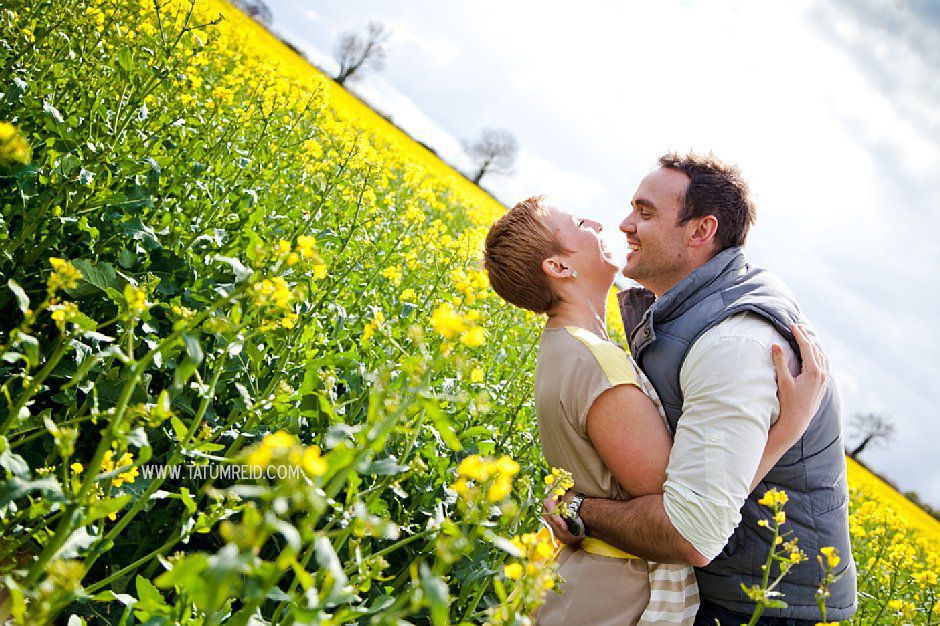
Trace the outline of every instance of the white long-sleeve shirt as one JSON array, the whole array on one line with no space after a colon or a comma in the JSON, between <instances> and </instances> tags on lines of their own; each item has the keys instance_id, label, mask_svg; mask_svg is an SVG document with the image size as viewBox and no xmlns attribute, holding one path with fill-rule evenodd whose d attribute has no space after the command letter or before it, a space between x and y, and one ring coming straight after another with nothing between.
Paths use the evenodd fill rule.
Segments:
<instances>
[{"instance_id":1,"label":"white long-sleeve shirt","mask_svg":"<svg viewBox=\"0 0 940 626\"><path fill-rule=\"evenodd\" d=\"M776 380L770 346L775 343L783 348L792 373L800 371L797 357L783 336L765 319L755 313L742 313L726 319L702 335L691 347L680 370L680 384L683 394L683 411L677 427L668 465L664 493L665 511L678 532L706 558L713 559L721 552L741 518L740 511L747 497L766 444L770 426L780 416Z\"/></svg>"}]
</instances>

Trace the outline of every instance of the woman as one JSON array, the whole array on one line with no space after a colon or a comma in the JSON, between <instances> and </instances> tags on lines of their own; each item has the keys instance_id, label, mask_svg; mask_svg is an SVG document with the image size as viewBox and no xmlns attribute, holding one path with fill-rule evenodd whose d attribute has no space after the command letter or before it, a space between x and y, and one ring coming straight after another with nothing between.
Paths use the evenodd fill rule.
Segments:
<instances>
[{"instance_id":1,"label":"woman","mask_svg":"<svg viewBox=\"0 0 940 626\"><path fill-rule=\"evenodd\" d=\"M661 492L672 441L654 391L632 359L608 339L605 326L607 297L619 268L599 237L601 224L543 204L541 196L520 202L492 226L485 243L485 264L493 289L508 302L548 317L540 342L535 375L536 410L543 454L549 464L572 472L575 490L589 497L620 499ZM565 581L558 594L550 593L537 618L543 626L558 624L692 624L699 599L691 566L651 563L615 549L595 538L587 538L578 549L566 547L559 556L559 572ZM820 383L808 377L793 378L776 349L775 358L781 403L780 418L771 430L752 488L802 435L817 407ZM817 368L821 358L801 329L797 331L802 353ZM607 406L614 397L618 414L612 421L609 410L601 417L592 408L603 394Z\"/></svg>"}]
</instances>

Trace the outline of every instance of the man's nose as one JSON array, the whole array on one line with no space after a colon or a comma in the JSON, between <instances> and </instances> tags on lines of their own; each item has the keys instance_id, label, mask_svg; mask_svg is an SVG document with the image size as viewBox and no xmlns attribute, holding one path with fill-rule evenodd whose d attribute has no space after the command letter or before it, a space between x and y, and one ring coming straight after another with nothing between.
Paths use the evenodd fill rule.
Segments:
<instances>
[{"instance_id":1,"label":"man's nose","mask_svg":"<svg viewBox=\"0 0 940 626\"><path fill-rule=\"evenodd\" d=\"M626 234L631 234L636 232L635 223L631 219L629 215L619 224L619 230Z\"/></svg>"}]
</instances>

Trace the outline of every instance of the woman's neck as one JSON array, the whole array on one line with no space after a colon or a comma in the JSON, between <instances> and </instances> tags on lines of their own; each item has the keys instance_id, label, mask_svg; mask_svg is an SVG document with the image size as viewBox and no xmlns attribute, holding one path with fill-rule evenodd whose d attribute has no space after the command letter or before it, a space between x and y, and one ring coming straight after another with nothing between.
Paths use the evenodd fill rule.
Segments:
<instances>
[{"instance_id":1,"label":"woman's neck","mask_svg":"<svg viewBox=\"0 0 940 626\"><path fill-rule=\"evenodd\" d=\"M571 326L586 329L603 338L608 338L606 330L606 302L595 302L585 301L580 303L562 302L555 307L549 314L545 327L556 328Z\"/></svg>"}]
</instances>

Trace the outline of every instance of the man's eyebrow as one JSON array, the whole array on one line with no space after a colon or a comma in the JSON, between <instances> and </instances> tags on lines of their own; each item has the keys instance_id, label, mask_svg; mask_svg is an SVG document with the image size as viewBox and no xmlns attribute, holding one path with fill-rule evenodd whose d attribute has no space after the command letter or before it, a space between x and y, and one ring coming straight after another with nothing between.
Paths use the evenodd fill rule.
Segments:
<instances>
[{"instance_id":1,"label":"man's eyebrow","mask_svg":"<svg viewBox=\"0 0 940 626\"><path fill-rule=\"evenodd\" d=\"M654 203L650 199L642 198L637 198L631 201L631 204L636 207L642 207L654 211L658 210Z\"/></svg>"}]
</instances>

